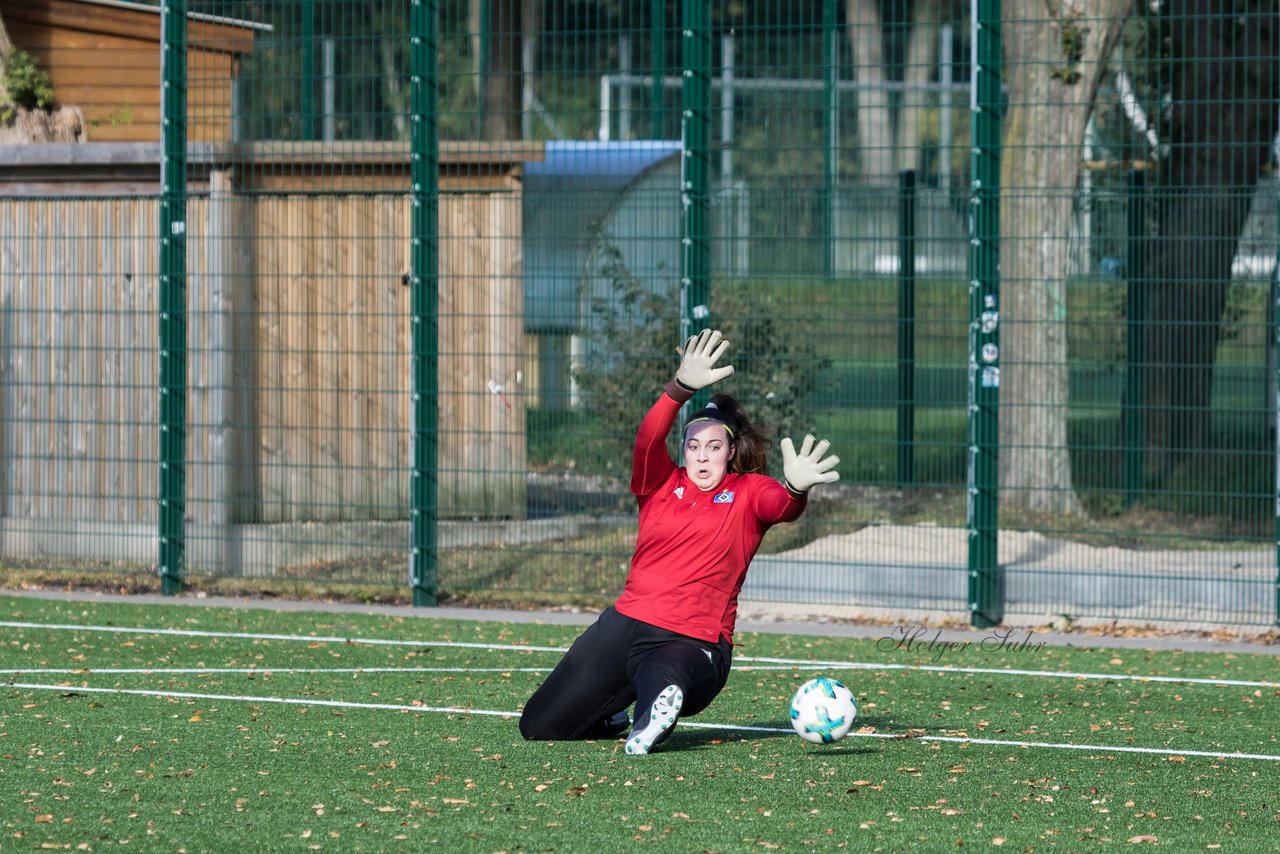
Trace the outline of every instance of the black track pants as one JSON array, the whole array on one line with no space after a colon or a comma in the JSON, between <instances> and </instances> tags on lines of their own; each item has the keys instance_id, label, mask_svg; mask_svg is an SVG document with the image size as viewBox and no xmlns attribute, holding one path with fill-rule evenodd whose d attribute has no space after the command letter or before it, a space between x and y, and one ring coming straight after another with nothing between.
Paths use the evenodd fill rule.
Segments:
<instances>
[{"instance_id":1,"label":"black track pants","mask_svg":"<svg viewBox=\"0 0 1280 854\"><path fill-rule=\"evenodd\" d=\"M520 722L520 731L526 739L565 740L604 738L611 734L606 719L636 703L636 719L643 722L654 699L668 685L677 684L685 694L681 717L693 715L705 709L727 682L732 656L731 645L723 637L719 643L705 642L626 617L610 606L573 644L549 676L526 703Z\"/></svg>"}]
</instances>

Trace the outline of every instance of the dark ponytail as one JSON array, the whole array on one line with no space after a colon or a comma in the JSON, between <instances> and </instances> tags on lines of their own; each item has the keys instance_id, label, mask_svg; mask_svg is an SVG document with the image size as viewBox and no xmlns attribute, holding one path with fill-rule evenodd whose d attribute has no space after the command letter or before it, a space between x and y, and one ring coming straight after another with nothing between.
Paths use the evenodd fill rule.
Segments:
<instances>
[{"instance_id":1,"label":"dark ponytail","mask_svg":"<svg viewBox=\"0 0 1280 854\"><path fill-rule=\"evenodd\" d=\"M745 411L740 403L730 395L721 393L713 396L710 401L720 410L728 414L736 426L734 438L735 452L730 464L731 470L737 473L751 473L768 474L767 452L771 445L769 435L754 427L750 422Z\"/></svg>"}]
</instances>

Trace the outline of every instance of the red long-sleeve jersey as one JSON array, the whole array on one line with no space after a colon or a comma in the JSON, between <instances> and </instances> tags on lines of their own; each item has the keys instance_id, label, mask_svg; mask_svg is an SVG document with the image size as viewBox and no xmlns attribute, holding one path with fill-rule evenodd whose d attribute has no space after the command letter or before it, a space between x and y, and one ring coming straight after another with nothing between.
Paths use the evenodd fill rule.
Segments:
<instances>
[{"instance_id":1,"label":"red long-sleeve jersey","mask_svg":"<svg viewBox=\"0 0 1280 854\"><path fill-rule=\"evenodd\" d=\"M665 442L682 402L669 390L653 405L641 423L635 441L631 489L639 504L639 534L624 590L614 607L628 617L713 643L723 635L731 641L736 621L738 597L749 565L767 531L773 524L796 520L807 506L807 496L795 494L767 475L728 473L715 490L703 493L669 457Z\"/></svg>"}]
</instances>

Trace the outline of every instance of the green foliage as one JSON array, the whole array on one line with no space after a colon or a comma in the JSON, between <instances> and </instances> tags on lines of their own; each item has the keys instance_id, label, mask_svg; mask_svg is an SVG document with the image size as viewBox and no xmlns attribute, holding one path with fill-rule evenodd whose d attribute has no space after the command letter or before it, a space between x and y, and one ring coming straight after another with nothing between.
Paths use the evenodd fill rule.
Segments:
<instances>
[{"instance_id":1,"label":"green foliage","mask_svg":"<svg viewBox=\"0 0 1280 854\"><path fill-rule=\"evenodd\" d=\"M1081 79L1081 74L1078 69L1083 56L1085 41L1089 31L1087 27L1081 27L1078 22L1078 16L1072 16L1062 21L1060 34L1062 55L1066 62L1065 66L1057 68L1050 73L1052 77L1060 80L1067 85L1073 85Z\"/></svg>"},{"instance_id":2,"label":"green foliage","mask_svg":"<svg viewBox=\"0 0 1280 854\"><path fill-rule=\"evenodd\" d=\"M1070 359L1100 367L1108 371L1118 370L1124 363L1129 330L1125 319L1128 282L1115 280L1082 280L1068 284L1068 355Z\"/></svg>"},{"instance_id":3,"label":"green foliage","mask_svg":"<svg viewBox=\"0 0 1280 854\"><path fill-rule=\"evenodd\" d=\"M1269 295L1266 287L1252 286L1237 283L1228 289L1226 305L1223 312L1221 326L1221 341L1226 342L1242 341L1253 337L1248 343L1251 347L1258 348L1265 346L1265 339L1271 332L1267 319L1267 302Z\"/></svg>"},{"instance_id":4,"label":"green foliage","mask_svg":"<svg viewBox=\"0 0 1280 854\"><path fill-rule=\"evenodd\" d=\"M109 114L108 119L113 127L122 126L132 124L133 118L132 106L127 105L114 110Z\"/></svg>"},{"instance_id":5,"label":"green foliage","mask_svg":"<svg viewBox=\"0 0 1280 854\"><path fill-rule=\"evenodd\" d=\"M3 61L3 80L10 101L0 106L0 121L7 123L14 119L18 108L27 109L49 109L54 103L54 91L47 73L39 68L34 57L20 48L13 48Z\"/></svg>"},{"instance_id":6,"label":"green foliage","mask_svg":"<svg viewBox=\"0 0 1280 854\"><path fill-rule=\"evenodd\" d=\"M244 135L251 139L319 139L322 131L322 45L326 40L334 47L333 132L335 139L389 140L405 138L404 112L408 102L408 4L378 0L366 3L324 2L232 3L210 7L210 11L271 25L270 33L256 36L254 52L245 58L242 77ZM442 11L443 26L458 26L458 14L465 20L466 4L447 4ZM445 77L451 68L448 45L441 46L440 73Z\"/></svg>"},{"instance_id":7,"label":"green foliage","mask_svg":"<svg viewBox=\"0 0 1280 854\"><path fill-rule=\"evenodd\" d=\"M1110 60L1128 81L1137 106L1150 122L1157 124L1166 113L1165 100L1169 95L1170 48L1167 8L1152 9L1152 4L1140 3L1135 5L1133 14L1127 18L1121 32L1121 43ZM1141 161L1149 159L1154 155L1149 142L1130 118L1115 86L1105 85L1100 88L1094 110L1094 130L1101 149L1094 157L1124 161Z\"/></svg>"},{"instance_id":8,"label":"green foliage","mask_svg":"<svg viewBox=\"0 0 1280 854\"><path fill-rule=\"evenodd\" d=\"M588 410L611 413L607 422L613 427L585 440L606 461L609 469L624 470L629 466L633 432L655 398L662 384L673 375L679 359L674 347L679 337L678 301L674 282L653 289L630 270L619 246L601 235L595 244L587 269L593 273L582 284L587 307L586 354L572 370L574 380L583 391Z\"/></svg>"},{"instance_id":9,"label":"green foliage","mask_svg":"<svg viewBox=\"0 0 1280 854\"><path fill-rule=\"evenodd\" d=\"M642 280L630 270L619 246L602 234L595 244L588 269L594 272L583 285L587 292L586 353L572 372L592 411L607 412L613 429L592 440L607 445L603 458L616 461L610 468L629 467L633 432L666 381L673 376L679 362L680 320L678 287L674 281L656 284ZM727 360L736 367L734 377L715 387L742 400L753 423L764 432L801 433L812 429L812 407L820 373L830 367L830 360L820 356L803 317L787 317L781 306L781 296L771 288L716 282L711 286L716 325L733 344Z\"/></svg>"},{"instance_id":10,"label":"green foliage","mask_svg":"<svg viewBox=\"0 0 1280 854\"><path fill-rule=\"evenodd\" d=\"M813 411L820 373L831 367L831 359L819 355L817 338L812 334L811 317L788 314L784 298L776 289L724 281L713 287L714 306L722 321L719 325L731 341L738 342L732 393L743 402L755 424L779 431L779 435L800 434L813 430Z\"/></svg>"}]
</instances>

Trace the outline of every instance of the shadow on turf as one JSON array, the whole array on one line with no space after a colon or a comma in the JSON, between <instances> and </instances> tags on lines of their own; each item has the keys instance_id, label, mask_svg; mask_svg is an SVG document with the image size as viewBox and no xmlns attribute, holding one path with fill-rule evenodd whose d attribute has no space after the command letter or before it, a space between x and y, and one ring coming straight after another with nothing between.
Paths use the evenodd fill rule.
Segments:
<instances>
[{"instance_id":1,"label":"shadow on turf","mask_svg":"<svg viewBox=\"0 0 1280 854\"><path fill-rule=\"evenodd\" d=\"M800 741L791 728L789 720L784 719L761 725L775 727L780 731L742 733L734 731L719 732L709 729L677 728L671 735L655 752L682 751L696 751L719 747L726 743L764 741L778 739L792 739ZM852 756L876 753L877 749L871 743L864 747L854 747L852 741L844 741L839 744L839 754ZM858 718L859 726L871 726L881 730L876 718ZM902 738L910 738L906 733L911 729L895 725L894 730L900 730ZM825 746L804 744L821 751Z\"/></svg>"}]
</instances>

